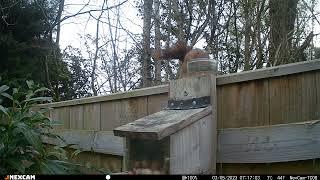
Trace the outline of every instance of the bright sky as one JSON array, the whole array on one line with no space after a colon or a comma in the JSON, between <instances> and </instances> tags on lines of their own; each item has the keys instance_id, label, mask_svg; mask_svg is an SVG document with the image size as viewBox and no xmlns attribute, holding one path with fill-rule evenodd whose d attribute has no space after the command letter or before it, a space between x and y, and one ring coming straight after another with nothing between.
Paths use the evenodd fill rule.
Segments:
<instances>
[{"instance_id":1,"label":"bright sky","mask_svg":"<svg viewBox=\"0 0 320 180\"><path fill-rule=\"evenodd\" d=\"M80 36L83 36L87 34L95 35L96 27L96 21L92 17L90 18L88 14L78 16L75 18L71 18L62 23L61 30L61 38L60 45L62 49L70 45L74 47L81 48L81 41ZM135 9L135 4L134 0L130 0L122 5L120 9L120 20L125 29L127 29L131 32L138 32L136 33L142 32L142 22L141 17L137 16L138 12L136 8ZM73 14L79 11L89 0L65 0L65 15ZM91 0L90 6L85 9L100 9L101 5L103 1L101 0ZM109 30L106 24L100 24L101 30L100 28L101 34L107 34ZM125 0L115 0L111 2L117 4ZM100 12L96 12L91 14L95 16L95 17L99 17ZM107 15L105 12L105 18ZM102 20L106 21L106 18ZM109 15L112 16L112 14Z\"/></svg>"},{"instance_id":2,"label":"bright sky","mask_svg":"<svg viewBox=\"0 0 320 180\"><path fill-rule=\"evenodd\" d=\"M83 49L83 42L79 37L88 34L95 35L96 26L96 22L87 14L85 15L78 16L75 18L71 18L63 22L61 29L61 38L60 45L62 50L69 45L82 49ZM121 6L120 11L120 20L125 29L138 34L142 32L142 27L143 23L141 17L137 16L138 12L135 6L136 0L129 0ZM103 1L102 0L65 0L65 15L73 14L79 11L83 6L85 4L90 1L90 5L85 9L99 9ZM320 24L315 20L314 34L320 34L320 28ZM101 33L108 35L108 28L105 23L104 25L101 25ZM317 46L320 46L320 35L318 35L314 40L314 44ZM315 15L319 16L320 10L320 3L317 4ZM112 0L111 3L117 4L125 0ZM92 13L96 18L99 14L99 12L95 13ZM203 44L203 42L199 42L196 46L201 47L200 44ZM317 18L320 22L320 17Z\"/></svg>"}]
</instances>

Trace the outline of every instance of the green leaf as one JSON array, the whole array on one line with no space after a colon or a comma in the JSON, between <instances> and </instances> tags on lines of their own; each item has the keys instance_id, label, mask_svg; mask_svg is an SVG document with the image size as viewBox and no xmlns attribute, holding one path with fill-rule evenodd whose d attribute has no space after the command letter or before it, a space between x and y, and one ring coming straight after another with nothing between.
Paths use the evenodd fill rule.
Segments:
<instances>
[{"instance_id":1,"label":"green leaf","mask_svg":"<svg viewBox=\"0 0 320 180\"><path fill-rule=\"evenodd\" d=\"M40 136L40 134L36 133L34 130L29 127L23 122L20 122L16 124L17 128L16 127L17 132L19 132L23 134L27 142L31 144L37 151L42 151L43 149L42 142Z\"/></svg>"},{"instance_id":2,"label":"green leaf","mask_svg":"<svg viewBox=\"0 0 320 180\"><path fill-rule=\"evenodd\" d=\"M44 174L67 174L67 171L65 170L69 169L65 166L59 161L52 160L48 160L42 163L41 164L41 172Z\"/></svg>"},{"instance_id":3,"label":"green leaf","mask_svg":"<svg viewBox=\"0 0 320 180\"><path fill-rule=\"evenodd\" d=\"M52 101L52 97L35 97L37 98L32 98L22 101L23 102L32 102L30 101L37 102L47 101L51 102Z\"/></svg>"},{"instance_id":4,"label":"green leaf","mask_svg":"<svg viewBox=\"0 0 320 180\"><path fill-rule=\"evenodd\" d=\"M13 88L13 94L12 92L13 95L18 93L19 91L19 89L17 88Z\"/></svg>"},{"instance_id":5,"label":"green leaf","mask_svg":"<svg viewBox=\"0 0 320 180\"><path fill-rule=\"evenodd\" d=\"M50 91L50 89L43 87L40 88L34 91L34 95L35 94L39 92L46 91Z\"/></svg>"},{"instance_id":6,"label":"green leaf","mask_svg":"<svg viewBox=\"0 0 320 180\"><path fill-rule=\"evenodd\" d=\"M67 160L67 158L66 153L57 151L56 149L55 151L53 151L47 152L47 156L52 158L49 159L62 159Z\"/></svg>"},{"instance_id":7,"label":"green leaf","mask_svg":"<svg viewBox=\"0 0 320 180\"><path fill-rule=\"evenodd\" d=\"M10 95L4 92L2 93L1 94L1 95L10 99L11 100L13 100L13 97Z\"/></svg>"},{"instance_id":8,"label":"green leaf","mask_svg":"<svg viewBox=\"0 0 320 180\"><path fill-rule=\"evenodd\" d=\"M26 95L26 99L30 99L34 94L34 92L30 90L29 90Z\"/></svg>"},{"instance_id":9,"label":"green leaf","mask_svg":"<svg viewBox=\"0 0 320 180\"><path fill-rule=\"evenodd\" d=\"M75 150L73 153L72 151L71 157L73 158L77 156L79 155L77 154L81 154L79 153L84 152L82 150L79 149Z\"/></svg>"},{"instance_id":10,"label":"green leaf","mask_svg":"<svg viewBox=\"0 0 320 180\"><path fill-rule=\"evenodd\" d=\"M6 108L4 108L1 104L0 107L0 111L2 111L5 115L9 116L9 115Z\"/></svg>"},{"instance_id":11,"label":"green leaf","mask_svg":"<svg viewBox=\"0 0 320 180\"><path fill-rule=\"evenodd\" d=\"M4 92L10 88L6 85L2 85L1 87L0 85L0 93Z\"/></svg>"},{"instance_id":12,"label":"green leaf","mask_svg":"<svg viewBox=\"0 0 320 180\"><path fill-rule=\"evenodd\" d=\"M29 89L31 89L34 85L34 81L30 80L27 80L26 82Z\"/></svg>"},{"instance_id":13,"label":"green leaf","mask_svg":"<svg viewBox=\"0 0 320 180\"><path fill-rule=\"evenodd\" d=\"M6 162L15 169L19 171L19 173L20 173L24 174L25 172L25 168L22 164L21 160L16 157L12 157L7 159L6 158Z\"/></svg>"},{"instance_id":14,"label":"green leaf","mask_svg":"<svg viewBox=\"0 0 320 180\"><path fill-rule=\"evenodd\" d=\"M49 123L52 127L53 126L63 125L63 121L61 120L55 120L51 119Z\"/></svg>"}]
</instances>

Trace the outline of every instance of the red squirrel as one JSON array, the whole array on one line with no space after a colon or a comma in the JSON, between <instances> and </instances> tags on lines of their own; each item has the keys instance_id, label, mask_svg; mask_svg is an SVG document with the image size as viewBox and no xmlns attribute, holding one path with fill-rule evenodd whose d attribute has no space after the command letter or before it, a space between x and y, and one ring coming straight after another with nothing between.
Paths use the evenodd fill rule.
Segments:
<instances>
[{"instance_id":1,"label":"red squirrel","mask_svg":"<svg viewBox=\"0 0 320 180\"><path fill-rule=\"evenodd\" d=\"M156 59L179 59L179 60L181 63L179 78L181 78L185 77L188 71L187 70L187 64L191 59L200 58L209 58L209 54L206 52L202 50L198 49L193 49L184 42L180 41L179 41L176 43L171 47L166 49L161 49L161 51L157 53L154 53L153 56Z\"/></svg>"}]
</instances>

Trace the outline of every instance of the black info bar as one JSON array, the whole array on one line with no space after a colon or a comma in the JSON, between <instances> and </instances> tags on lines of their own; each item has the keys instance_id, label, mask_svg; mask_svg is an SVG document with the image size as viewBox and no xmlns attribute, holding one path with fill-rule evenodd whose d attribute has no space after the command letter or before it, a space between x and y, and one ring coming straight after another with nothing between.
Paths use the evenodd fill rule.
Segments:
<instances>
[{"instance_id":1,"label":"black info bar","mask_svg":"<svg viewBox=\"0 0 320 180\"><path fill-rule=\"evenodd\" d=\"M46 180L55 179L53 180L72 179L81 179L92 180L96 179L101 180L109 180L132 179L144 179L153 180L157 179L168 180L172 179L177 180L318 180L319 176L317 175L117 175L107 174L105 175L2 175L0 180L42 180L40 179Z\"/></svg>"}]
</instances>

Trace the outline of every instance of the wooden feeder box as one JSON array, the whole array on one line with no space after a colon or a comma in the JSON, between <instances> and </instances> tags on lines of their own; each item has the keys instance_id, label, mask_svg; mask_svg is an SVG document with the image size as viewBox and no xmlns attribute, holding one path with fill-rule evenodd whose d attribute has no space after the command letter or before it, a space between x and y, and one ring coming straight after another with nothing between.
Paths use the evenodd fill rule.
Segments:
<instances>
[{"instance_id":1,"label":"wooden feeder box","mask_svg":"<svg viewBox=\"0 0 320 180\"><path fill-rule=\"evenodd\" d=\"M166 109L121 126L114 129L114 135L125 137L126 142L125 153L125 170L129 172L136 172L139 174L210 174L215 173L216 155L216 92L215 75L211 74L206 75L186 78L170 81L168 106Z\"/></svg>"}]
</instances>

